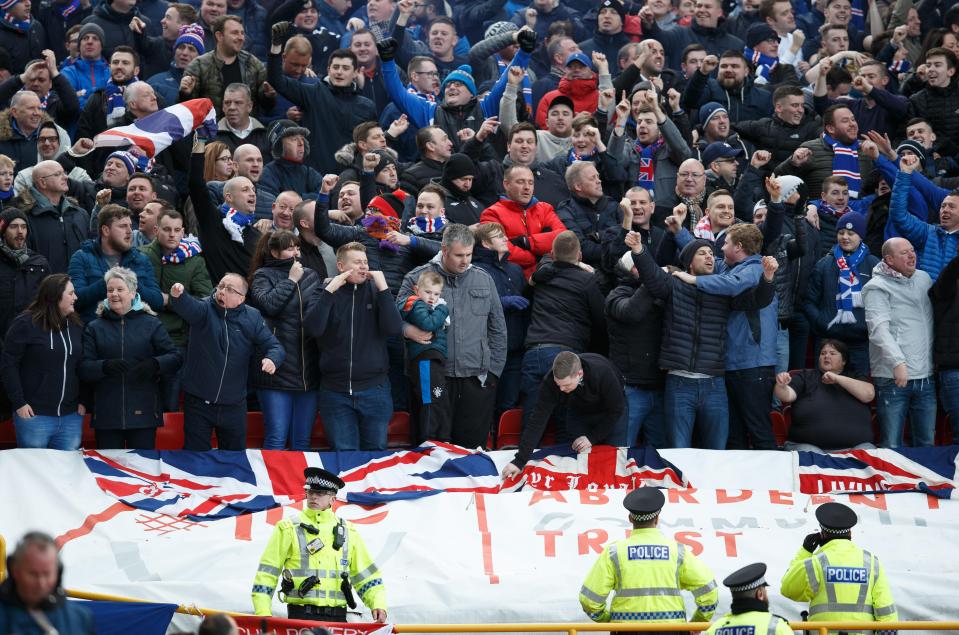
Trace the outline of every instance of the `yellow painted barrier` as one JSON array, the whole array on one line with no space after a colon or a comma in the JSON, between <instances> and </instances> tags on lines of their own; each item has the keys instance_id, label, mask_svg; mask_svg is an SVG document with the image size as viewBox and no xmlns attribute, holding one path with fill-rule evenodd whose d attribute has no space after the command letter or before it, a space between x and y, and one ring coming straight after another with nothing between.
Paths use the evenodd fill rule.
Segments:
<instances>
[{"instance_id":1,"label":"yellow painted barrier","mask_svg":"<svg viewBox=\"0 0 959 635\"><path fill-rule=\"evenodd\" d=\"M565 633L572 635L587 632L608 632L612 629L622 632L674 631L679 632L701 632L709 629L710 623L596 623L517 623L483 624L452 623L444 624L394 624L394 632L399 634L410 633L430 634L435 633ZM866 622L837 621L833 622L789 622L789 627L795 631L818 632L822 635L827 635L829 631L930 631L959 630L959 621ZM127 602L157 602L161 600L147 600L67 589L66 593L70 597L78 599ZM176 612L196 616L212 614L225 614L233 616L250 616L248 614L197 607L193 605L178 605ZM3 541L0 535L0 554L3 550Z\"/></svg>"}]
</instances>

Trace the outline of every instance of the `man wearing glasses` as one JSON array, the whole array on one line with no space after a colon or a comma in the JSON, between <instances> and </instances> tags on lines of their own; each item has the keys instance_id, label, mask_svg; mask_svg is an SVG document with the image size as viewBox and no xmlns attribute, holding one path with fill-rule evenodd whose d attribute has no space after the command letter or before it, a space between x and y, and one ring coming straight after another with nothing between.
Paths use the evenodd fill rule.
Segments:
<instances>
[{"instance_id":1,"label":"man wearing glasses","mask_svg":"<svg viewBox=\"0 0 959 635\"><path fill-rule=\"evenodd\" d=\"M267 327L259 311L245 304L248 288L246 280L239 274L227 273L222 278L211 296L203 301L186 294L183 284L177 283L170 288L170 307L190 325L190 336L183 370L185 450L206 451L211 450L211 433L215 430L219 450L246 450L247 376L252 356L259 351L266 351L259 364L262 371L272 375L285 358L284 349Z\"/></svg>"},{"instance_id":2,"label":"man wearing glasses","mask_svg":"<svg viewBox=\"0 0 959 635\"><path fill-rule=\"evenodd\" d=\"M45 256L50 264L50 273L66 273L72 254L77 251L88 235L89 217L87 211L79 206L73 199L67 198L68 179L61 165L54 161L42 161L33 168L33 186L26 189L17 200L17 205L27 216L29 226L28 243L29 247Z\"/></svg>"},{"instance_id":3,"label":"man wearing glasses","mask_svg":"<svg viewBox=\"0 0 959 635\"><path fill-rule=\"evenodd\" d=\"M93 181L85 169L77 166L74 157L69 153L83 154L93 145L90 139L81 139L71 148L64 148L61 143L69 138L65 132L61 135L62 130L52 121L46 121L39 126L37 137L37 152L39 161L55 161L66 171L68 178L68 196L75 198L82 208L89 210L94 207L96 189ZM34 185L33 172L36 166L19 169L18 165L13 187L15 195L19 196Z\"/></svg>"}]
</instances>

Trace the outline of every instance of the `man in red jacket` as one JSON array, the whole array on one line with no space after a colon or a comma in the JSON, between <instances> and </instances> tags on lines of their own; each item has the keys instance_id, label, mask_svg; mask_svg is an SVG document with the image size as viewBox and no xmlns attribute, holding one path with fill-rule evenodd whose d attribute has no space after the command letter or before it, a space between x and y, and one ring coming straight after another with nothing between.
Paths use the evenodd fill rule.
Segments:
<instances>
[{"instance_id":1,"label":"man in red jacket","mask_svg":"<svg viewBox=\"0 0 959 635\"><path fill-rule=\"evenodd\" d=\"M547 114L553 99L557 96L564 95L570 98L574 105L574 113L585 112L596 112L600 93L605 89L613 89L609 68L609 63L604 54L597 52L591 53L591 58L581 52L576 52L568 56L565 64L566 70L556 89L545 94L538 104L535 120L538 128L543 130L547 129Z\"/></svg>"},{"instance_id":2,"label":"man in red jacket","mask_svg":"<svg viewBox=\"0 0 959 635\"><path fill-rule=\"evenodd\" d=\"M513 165L504 172L503 188L507 195L481 213L480 223L497 222L504 227L509 243L509 260L523 267L527 280L533 272L540 257L550 252L555 237L567 229L557 216L552 206L533 197L534 175L528 166Z\"/></svg>"}]
</instances>

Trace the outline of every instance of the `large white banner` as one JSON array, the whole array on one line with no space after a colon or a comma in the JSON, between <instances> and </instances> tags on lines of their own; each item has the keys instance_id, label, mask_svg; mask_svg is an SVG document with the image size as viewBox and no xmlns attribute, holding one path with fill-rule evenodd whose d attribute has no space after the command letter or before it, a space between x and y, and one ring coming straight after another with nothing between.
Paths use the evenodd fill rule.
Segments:
<instances>
[{"instance_id":1,"label":"large white banner","mask_svg":"<svg viewBox=\"0 0 959 635\"><path fill-rule=\"evenodd\" d=\"M480 495L449 493L371 508L344 503L336 511L356 523L383 574L388 593L391 620L396 623L586 621L576 598L586 572L607 542L624 537L630 530L622 504L625 491L524 492ZM794 492L791 459L789 453L680 451L663 452L694 485L688 489L666 491L668 502L661 517L661 528L705 560L720 581L731 571L753 561L768 563L774 612L795 620L804 607L779 596L778 583L806 534L816 529L813 508L832 499L850 503L860 516L853 540L879 556L890 579L901 618L913 620L946 619L956 616L953 581L959 578L959 503L916 493L846 496L805 495ZM257 562L276 521L296 508L279 509L216 521L196 522L130 508L100 491L78 453L35 450L0 451L0 532L11 544L28 529L43 529L62 540L66 584L69 588L244 612L251 612L250 589ZM513 453L493 453L498 467L507 462ZM721 592L720 613L728 608L729 595ZM277 601L274 611L282 616L284 607Z\"/></svg>"}]
</instances>

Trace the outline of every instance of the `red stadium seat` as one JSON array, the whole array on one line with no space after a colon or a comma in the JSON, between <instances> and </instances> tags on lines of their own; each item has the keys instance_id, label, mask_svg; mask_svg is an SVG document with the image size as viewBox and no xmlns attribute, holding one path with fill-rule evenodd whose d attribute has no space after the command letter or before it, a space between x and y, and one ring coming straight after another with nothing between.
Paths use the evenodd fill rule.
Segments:
<instances>
[{"instance_id":1,"label":"red stadium seat","mask_svg":"<svg viewBox=\"0 0 959 635\"><path fill-rule=\"evenodd\" d=\"M265 439L265 430L264 417L262 412L248 412L247 417L247 424L246 447L249 449L262 449Z\"/></svg>"},{"instance_id":2,"label":"red stadium seat","mask_svg":"<svg viewBox=\"0 0 959 635\"><path fill-rule=\"evenodd\" d=\"M388 425L388 432L387 447L391 449L396 448L407 448L411 446L411 440L410 417L409 413L401 411L396 411L393 415Z\"/></svg>"},{"instance_id":3,"label":"red stadium seat","mask_svg":"<svg viewBox=\"0 0 959 635\"><path fill-rule=\"evenodd\" d=\"M163 426L157 429L156 446L156 450L182 450L184 446L184 421L182 412L167 412L163 414Z\"/></svg>"},{"instance_id":4,"label":"red stadium seat","mask_svg":"<svg viewBox=\"0 0 959 635\"><path fill-rule=\"evenodd\" d=\"M0 422L0 449L17 448L14 424L12 419L8 419Z\"/></svg>"},{"instance_id":5,"label":"red stadium seat","mask_svg":"<svg viewBox=\"0 0 959 635\"><path fill-rule=\"evenodd\" d=\"M85 449L96 449L95 434L91 426L92 416L91 414L86 414L83 419L82 428L81 447Z\"/></svg>"},{"instance_id":6,"label":"red stadium seat","mask_svg":"<svg viewBox=\"0 0 959 635\"><path fill-rule=\"evenodd\" d=\"M326 435L321 416L318 413L313 425L310 444L311 448L321 450L326 450L331 448L330 443Z\"/></svg>"},{"instance_id":7,"label":"red stadium seat","mask_svg":"<svg viewBox=\"0 0 959 635\"><path fill-rule=\"evenodd\" d=\"M520 440L523 410L521 409L511 409L503 412L499 420L496 438L496 449L508 449L517 448Z\"/></svg>"},{"instance_id":8,"label":"red stadium seat","mask_svg":"<svg viewBox=\"0 0 959 635\"><path fill-rule=\"evenodd\" d=\"M777 446L782 447L788 439L788 430L789 426L785 415L777 410L772 410L769 414L772 424Z\"/></svg>"}]
</instances>

